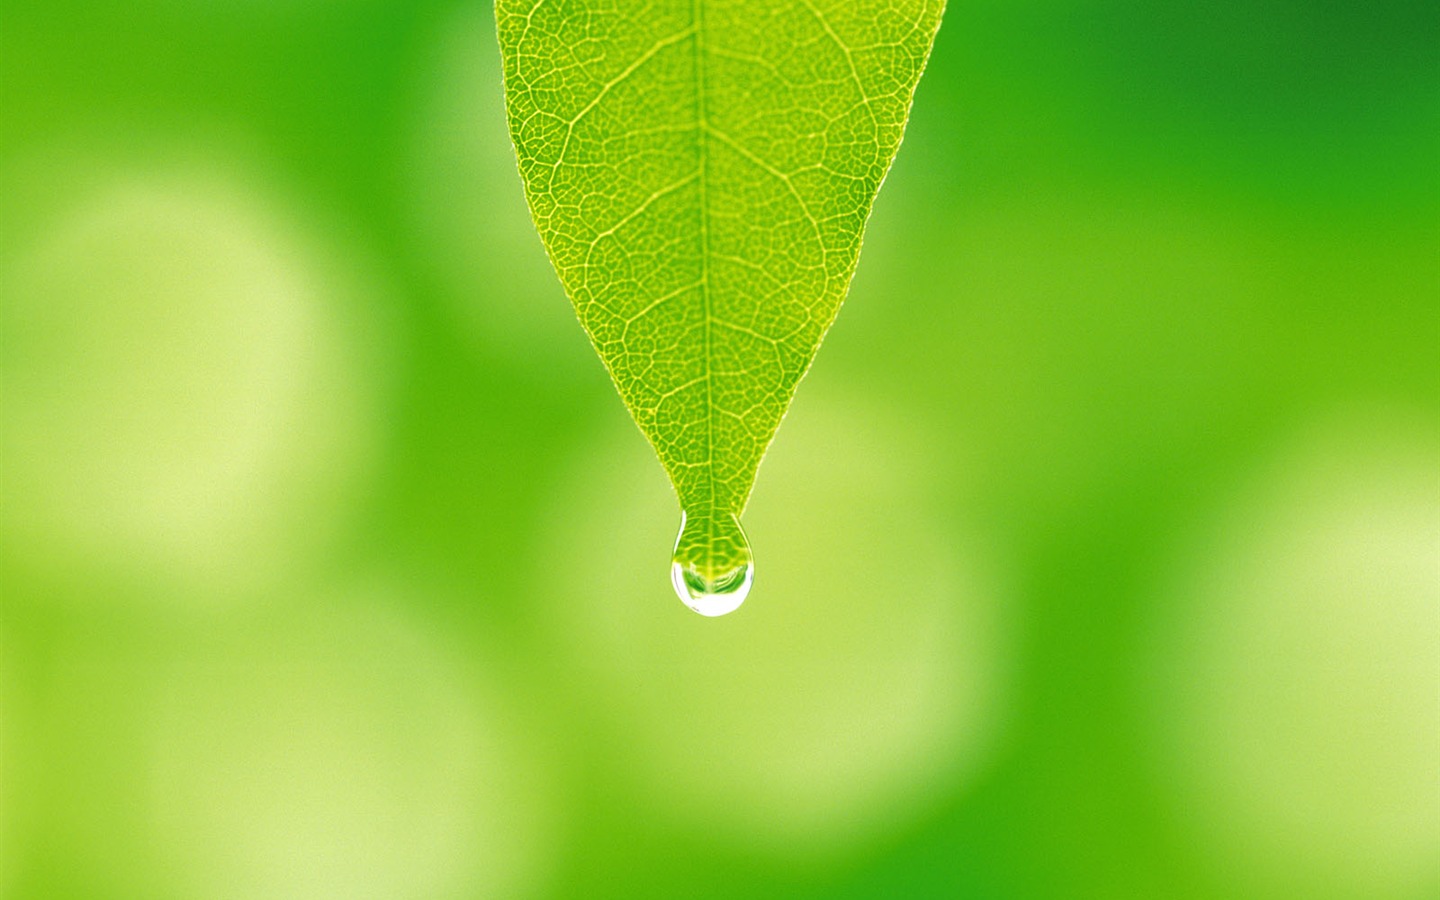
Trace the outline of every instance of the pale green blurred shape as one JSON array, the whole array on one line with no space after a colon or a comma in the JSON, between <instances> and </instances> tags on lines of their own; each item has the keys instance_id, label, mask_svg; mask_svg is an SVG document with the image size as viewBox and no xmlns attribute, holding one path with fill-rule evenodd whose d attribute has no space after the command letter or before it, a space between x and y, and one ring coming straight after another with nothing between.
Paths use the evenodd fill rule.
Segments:
<instances>
[{"instance_id":1,"label":"pale green blurred shape","mask_svg":"<svg viewBox=\"0 0 1440 900\"><path fill-rule=\"evenodd\" d=\"M532 744L525 722L471 647L461 649L409 609L391 586L364 581L288 596L287 608L257 613L237 611L180 624L161 621L150 635L92 628L75 633L61 645L66 661L47 686L44 725L28 735L43 754L27 771L40 777L45 802L27 818L31 832L20 845L57 895L290 899L294 897L481 898L517 895L537 888L557 814L542 747Z\"/></svg>"},{"instance_id":2,"label":"pale green blurred shape","mask_svg":"<svg viewBox=\"0 0 1440 900\"><path fill-rule=\"evenodd\" d=\"M1198 539L1177 597L1159 605L1178 610L1157 638L1160 684L1155 701L1176 794L1240 887L1300 897L1406 898L1427 896L1440 860L1440 468L1440 434L1416 415L1365 409L1336 414L1303 430L1216 518L1214 534Z\"/></svg>"},{"instance_id":3,"label":"pale green blurred shape","mask_svg":"<svg viewBox=\"0 0 1440 900\"><path fill-rule=\"evenodd\" d=\"M258 179L227 173L224 162L190 160L112 172L99 162L52 176L100 185L20 226L30 238L8 254L2 272L6 411L0 433L5 463L0 485L5 535L28 565L66 576L129 579L155 590L178 587L207 602L251 592L322 547L368 454L376 379L373 348L359 346L359 297L351 269L338 276L316 237L275 207Z\"/></svg>"},{"instance_id":4,"label":"pale green blurred shape","mask_svg":"<svg viewBox=\"0 0 1440 900\"><path fill-rule=\"evenodd\" d=\"M752 600L721 623L697 617L674 597L666 574L677 502L642 438L622 421L592 440L552 502L553 536L545 544L542 603L604 717L616 720L623 762L659 814L709 841L783 855L830 856L855 849L934 804L936 788L960 786L975 776L995 742L1009 660L1004 633L1006 599L983 545L927 502L927 486L918 476L931 449L906 423L860 397L816 391L797 400L781 441L771 451L745 521L758 552Z\"/></svg>"},{"instance_id":5,"label":"pale green blurred shape","mask_svg":"<svg viewBox=\"0 0 1440 900\"><path fill-rule=\"evenodd\" d=\"M405 170L417 253L433 273L455 326L466 338L547 380L572 374L575 367L593 365L588 345L574 340L577 326L570 304L532 227L505 121L503 94L497 89L503 75L492 21L477 8L466 8L444 18L425 35L426 49L413 86L414 106Z\"/></svg>"},{"instance_id":6,"label":"pale green blurred shape","mask_svg":"<svg viewBox=\"0 0 1440 900\"><path fill-rule=\"evenodd\" d=\"M319 611L272 619L207 636L183 651L166 673L145 739L149 777L149 835L164 871L175 873L179 896L218 898L481 898L514 896L531 889L549 849L547 831L555 817L537 747L518 736L514 717L479 667L448 641L427 633L413 616L387 611L368 590L342 592Z\"/></svg>"}]
</instances>

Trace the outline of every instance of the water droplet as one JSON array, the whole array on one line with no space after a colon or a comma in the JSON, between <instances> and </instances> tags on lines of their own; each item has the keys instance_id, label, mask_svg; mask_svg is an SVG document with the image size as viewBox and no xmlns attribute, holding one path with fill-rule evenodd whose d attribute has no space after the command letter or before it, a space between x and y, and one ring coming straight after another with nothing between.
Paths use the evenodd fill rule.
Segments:
<instances>
[{"instance_id":1,"label":"water droplet","mask_svg":"<svg viewBox=\"0 0 1440 900\"><path fill-rule=\"evenodd\" d=\"M740 606L748 594L754 579L754 564L751 548L737 516L729 512L704 515L687 513L682 514L682 521L672 560L671 577L677 595L689 608L702 615L712 617L730 613Z\"/></svg>"}]
</instances>

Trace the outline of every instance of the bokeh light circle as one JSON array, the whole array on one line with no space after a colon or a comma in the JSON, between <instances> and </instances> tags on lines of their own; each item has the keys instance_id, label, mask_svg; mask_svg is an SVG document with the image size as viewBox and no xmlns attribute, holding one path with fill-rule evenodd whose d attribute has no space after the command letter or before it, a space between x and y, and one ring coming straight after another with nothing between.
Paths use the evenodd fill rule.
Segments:
<instances>
[{"instance_id":1,"label":"bokeh light circle","mask_svg":"<svg viewBox=\"0 0 1440 900\"><path fill-rule=\"evenodd\" d=\"M438 287L463 334L507 362L547 380L585 371L593 362L591 350L531 222L506 121L501 83L502 67L492 19L480 11L466 9L437 23L415 85L417 114L411 130L410 161L406 168L417 254Z\"/></svg>"},{"instance_id":2,"label":"bokeh light circle","mask_svg":"<svg viewBox=\"0 0 1440 900\"><path fill-rule=\"evenodd\" d=\"M620 754L651 806L707 837L765 853L804 858L825 857L910 820L974 773L993 737L1004 661L1000 598L986 552L929 503L923 467L906 456L925 452L913 430L853 405L806 395L767 460L745 523L756 554L756 582L745 607L719 620L699 617L676 600L665 575L678 512L673 495L646 445L632 432L588 456L565 490L546 573L547 601L584 667L595 705L619 730Z\"/></svg>"},{"instance_id":3,"label":"bokeh light circle","mask_svg":"<svg viewBox=\"0 0 1440 900\"><path fill-rule=\"evenodd\" d=\"M1257 484L1220 517L1211 539L1199 541L1171 608L1176 616L1157 633L1153 692L1163 765L1180 815L1222 872L1256 887L1310 897L1397 898L1429 896L1440 870L1440 560L1440 444L1431 430L1369 414L1320 426L1257 476Z\"/></svg>"},{"instance_id":4,"label":"bokeh light circle","mask_svg":"<svg viewBox=\"0 0 1440 900\"><path fill-rule=\"evenodd\" d=\"M158 870L173 873L179 895L233 900L334 897L383 900L510 897L533 888L549 846L553 801L540 755L521 718L478 668L410 618L367 601L363 594L342 606L261 622L195 645L164 676L148 731L148 844L157 850Z\"/></svg>"},{"instance_id":5,"label":"bokeh light circle","mask_svg":"<svg viewBox=\"0 0 1440 900\"><path fill-rule=\"evenodd\" d=\"M272 202L260 182L197 163L76 180L96 185L40 222L26 222L34 235L5 259L1 305L7 345L2 363L7 408L0 431L5 465L1 481L3 537L27 565L74 578L124 576L210 598L260 585L336 531L351 483L367 457L375 378L362 337L369 299L309 232Z\"/></svg>"}]
</instances>

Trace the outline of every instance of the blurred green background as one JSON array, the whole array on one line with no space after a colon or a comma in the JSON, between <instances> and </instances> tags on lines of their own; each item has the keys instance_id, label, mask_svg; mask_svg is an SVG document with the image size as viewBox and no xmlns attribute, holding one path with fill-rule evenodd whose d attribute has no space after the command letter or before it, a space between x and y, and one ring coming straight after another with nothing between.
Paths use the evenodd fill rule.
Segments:
<instances>
[{"instance_id":1,"label":"blurred green background","mask_svg":"<svg viewBox=\"0 0 1440 900\"><path fill-rule=\"evenodd\" d=\"M938 40L901 156L879 200L852 295L765 464L746 520L760 566L755 592L734 617L704 621L675 601L666 574L678 512L663 475L593 356L530 228L504 130L492 16L480 0L3 0L0 4L0 587L0 895L81 898L1440 898L1440 6L1430 0L1233 0L1184 5L1126 0L954 0Z\"/></svg>"}]
</instances>

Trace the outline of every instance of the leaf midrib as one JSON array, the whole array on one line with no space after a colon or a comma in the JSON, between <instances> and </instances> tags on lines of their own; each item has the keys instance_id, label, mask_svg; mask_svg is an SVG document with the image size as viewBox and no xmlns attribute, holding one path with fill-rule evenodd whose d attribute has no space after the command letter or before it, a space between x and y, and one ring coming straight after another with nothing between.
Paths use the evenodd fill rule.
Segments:
<instances>
[{"instance_id":1,"label":"leaf midrib","mask_svg":"<svg viewBox=\"0 0 1440 900\"><path fill-rule=\"evenodd\" d=\"M715 511L716 493L714 462L714 431L712 325L710 278L709 219L707 185L708 178L707 119L705 65L704 0L692 0L692 27L695 44L694 67L696 90L697 189L700 215L700 282L703 322L703 353L706 389L706 415L705 461L710 510L706 512L713 515Z\"/></svg>"}]
</instances>

